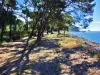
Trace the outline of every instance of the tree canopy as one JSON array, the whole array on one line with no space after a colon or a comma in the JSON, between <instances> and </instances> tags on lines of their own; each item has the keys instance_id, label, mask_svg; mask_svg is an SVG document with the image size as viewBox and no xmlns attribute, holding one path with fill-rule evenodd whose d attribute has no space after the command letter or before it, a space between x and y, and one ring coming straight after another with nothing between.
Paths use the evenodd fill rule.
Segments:
<instances>
[{"instance_id":1,"label":"tree canopy","mask_svg":"<svg viewBox=\"0 0 100 75\"><path fill-rule=\"evenodd\" d=\"M15 28L22 28L21 30L26 31L28 31L27 32L31 30L31 35L35 31L37 38L37 40L41 40L42 37L44 32L47 31L47 32L51 31L52 32L54 30L58 30L58 31L63 29L67 29L71 25L78 23L84 28L88 27L89 23L93 21L93 17L92 19L95 3L94 0L23 0L23 3L19 3L21 2L17 0L1 0L0 5L0 19L1 36L1 40L4 34L5 27L9 25L11 30L13 29L13 25ZM20 24L18 25L19 27L17 27L16 26L18 16L20 17L18 18L23 18L24 22L24 24L20 27ZM11 34L11 32L13 31L10 31L10 36ZM10 37L11 39L11 36Z\"/></svg>"}]
</instances>

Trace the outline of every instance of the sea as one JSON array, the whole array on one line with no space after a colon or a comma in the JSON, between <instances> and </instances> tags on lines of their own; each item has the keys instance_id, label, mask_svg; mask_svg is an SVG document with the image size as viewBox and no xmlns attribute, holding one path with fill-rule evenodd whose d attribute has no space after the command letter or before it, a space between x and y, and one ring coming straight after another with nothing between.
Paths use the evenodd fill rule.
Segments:
<instances>
[{"instance_id":1,"label":"sea","mask_svg":"<svg viewBox=\"0 0 100 75\"><path fill-rule=\"evenodd\" d=\"M71 34L84 38L93 42L99 43L100 45L100 31L88 31L84 32L70 32Z\"/></svg>"}]
</instances>

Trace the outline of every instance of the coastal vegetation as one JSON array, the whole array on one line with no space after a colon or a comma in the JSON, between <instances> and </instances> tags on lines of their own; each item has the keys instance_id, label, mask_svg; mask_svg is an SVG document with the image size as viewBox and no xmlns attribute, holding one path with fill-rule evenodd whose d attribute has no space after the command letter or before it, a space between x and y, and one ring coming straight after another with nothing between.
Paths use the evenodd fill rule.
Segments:
<instances>
[{"instance_id":1,"label":"coastal vegetation","mask_svg":"<svg viewBox=\"0 0 100 75\"><path fill-rule=\"evenodd\" d=\"M78 23L84 28L88 27L89 23L93 21L93 12L95 4L94 0L23 0L22 2L19 0L1 0L0 3L0 60L0 74L3 75L62 75L66 74L67 75L71 74L78 75L83 75L87 74L91 75L96 72L98 72L95 74L99 74L100 70L98 68L100 67L99 62L100 56L100 52L95 50L94 46L88 46L87 41L74 36L74 35L69 34L70 28L70 26L74 25Z\"/></svg>"}]
</instances>

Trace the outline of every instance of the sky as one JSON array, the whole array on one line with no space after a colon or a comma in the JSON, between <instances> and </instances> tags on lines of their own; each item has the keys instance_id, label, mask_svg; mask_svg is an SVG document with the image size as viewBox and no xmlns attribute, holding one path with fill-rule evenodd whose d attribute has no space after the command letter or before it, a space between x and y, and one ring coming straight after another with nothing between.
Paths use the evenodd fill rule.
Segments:
<instances>
[{"instance_id":1,"label":"sky","mask_svg":"<svg viewBox=\"0 0 100 75\"><path fill-rule=\"evenodd\" d=\"M91 31L100 31L100 0L95 0L96 4L96 7L95 5L94 10L93 21L94 22L90 23L89 28Z\"/></svg>"}]
</instances>

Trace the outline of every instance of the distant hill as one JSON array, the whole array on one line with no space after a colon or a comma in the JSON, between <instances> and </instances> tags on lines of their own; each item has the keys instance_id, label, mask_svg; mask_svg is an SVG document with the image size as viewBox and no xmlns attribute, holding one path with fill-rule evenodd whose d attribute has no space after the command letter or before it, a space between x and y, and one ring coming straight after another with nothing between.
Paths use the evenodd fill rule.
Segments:
<instances>
[{"instance_id":1,"label":"distant hill","mask_svg":"<svg viewBox=\"0 0 100 75\"><path fill-rule=\"evenodd\" d=\"M80 28L74 25L73 24L70 28L70 31L80 31Z\"/></svg>"}]
</instances>

